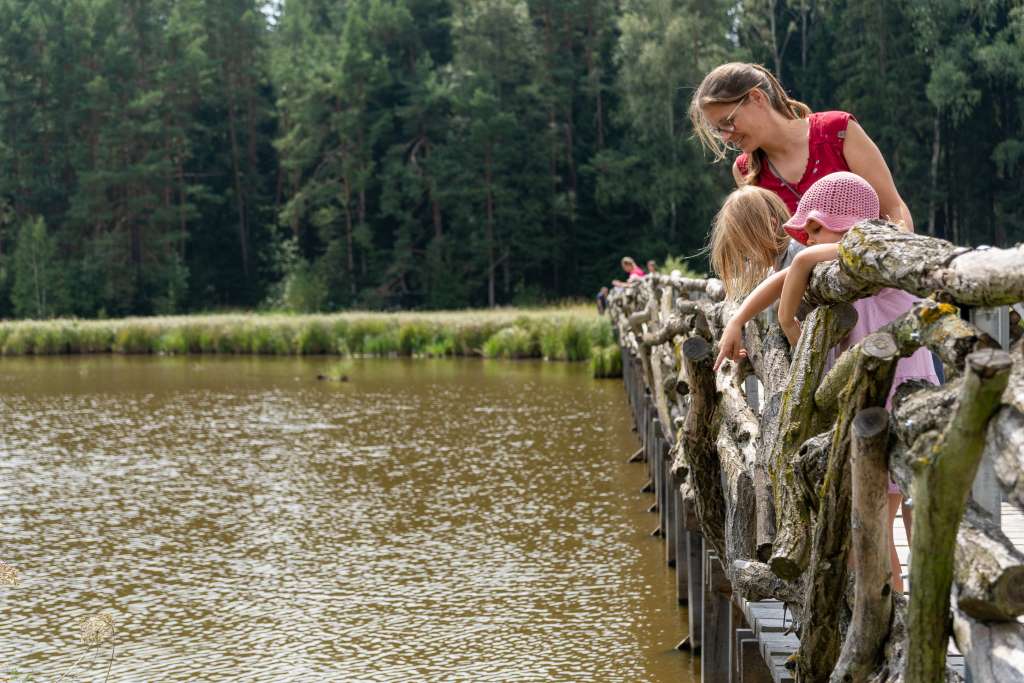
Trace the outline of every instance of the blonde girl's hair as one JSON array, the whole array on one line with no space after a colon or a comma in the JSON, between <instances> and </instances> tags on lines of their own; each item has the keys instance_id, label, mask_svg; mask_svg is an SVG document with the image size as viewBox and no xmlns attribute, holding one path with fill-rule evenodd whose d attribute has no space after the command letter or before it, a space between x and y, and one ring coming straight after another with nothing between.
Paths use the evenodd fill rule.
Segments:
<instances>
[{"instance_id":1,"label":"blonde girl's hair","mask_svg":"<svg viewBox=\"0 0 1024 683\"><path fill-rule=\"evenodd\" d=\"M626 268L632 269L637 267L636 263L632 257L628 256L624 256L621 260L621 267Z\"/></svg>"},{"instance_id":2,"label":"blonde girl's hair","mask_svg":"<svg viewBox=\"0 0 1024 683\"><path fill-rule=\"evenodd\" d=\"M710 104L726 104L737 103L755 89L759 89L766 97L772 108L788 119L804 119L812 112L804 103L789 97L776 77L766 68L758 64L734 62L721 65L707 74L693 95L689 107L689 116L696 135L704 146L711 151L716 162L726 158L727 144L713 132L713 126L703 114L703 108ZM752 184L756 182L762 167L763 152L759 149L750 155L747 174L742 177L745 184Z\"/></svg>"},{"instance_id":3,"label":"blonde girl's hair","mask_svg":"<svg viewBox=\"0 0 1024 683\"><path fill-rule=\"evenodd\" d=\"M711 266L716 274L723 282L729 299L737 299L746 295L767 277L787 248L790 240L782 226L790 217L787 207L775 193L756 186L745 185L730 193L715 218L709 241Z\"/></svg>"}]
</instances>

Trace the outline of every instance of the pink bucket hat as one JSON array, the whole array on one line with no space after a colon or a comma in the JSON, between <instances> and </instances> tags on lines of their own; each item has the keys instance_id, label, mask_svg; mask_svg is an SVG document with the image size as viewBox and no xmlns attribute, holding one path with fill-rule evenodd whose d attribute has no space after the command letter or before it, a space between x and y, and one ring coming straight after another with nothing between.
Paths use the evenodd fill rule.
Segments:
<instances>
[{"instance_id":1,"label":"pink bucket hat","mask_svg":"<svg viewBox=\"0 0 1024 683\"><path fill-rule=\"evenodd\" d=\"M857 223L867 219L877 219L881 210L877 194L870 184L858 175L848 172L835 172L822 177L814 183L800 199L796 213L783 226L786 232L794 239L803 244L807 244L808 236L806 225L809 219L821 224L824 228L837 233L844 233Z\"/></svg>"}]
</instances>

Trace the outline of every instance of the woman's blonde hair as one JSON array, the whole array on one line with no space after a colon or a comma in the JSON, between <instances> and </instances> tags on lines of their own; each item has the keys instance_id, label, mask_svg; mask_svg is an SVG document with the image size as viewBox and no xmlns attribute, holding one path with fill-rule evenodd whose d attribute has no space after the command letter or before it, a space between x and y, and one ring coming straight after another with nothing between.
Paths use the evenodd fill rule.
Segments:
<instances>
[{"instance_id":1,"label":"woman's blonde hair","mask_svg":"<svg viewBox=\"0 0 1024 683\"><path fill-rule=\"evenodd\" d=\"M716 275L723 281L729 298L737 299L749 293L768 275L787 248L790 238L781 226L791 217L785 204L774 192L750 185L745 185L732 192L727 198L715 218L709 240L711 265Z\"/></svg>"},{"instance_id":2,"label":"woman's blonde hair","mask_svg":"<svg viewBox=\"0 0 1024 683\"><path fill-rule=\"evenodd\" d=\"M725 158L728 145L713 131L713 126L703 114L703 108L710 104L724 104L737 103L755 89L759 89L766 97L772 108L788 119L804 119L812 112L807 105L789 97L776 77L766 68L758 64L733 62L721 65L707 74L695 92L689 106L689 116L696 135L704 146L712 152L717 162ZM757 149L749 158L747 173L743 177L744 184L752 184L756 182L762 166L763 151Z\"/></svg>"},{"instance_id":3,"label":"woman's blonde hair","mask_svg":"<svg viewBox=\"0 0 1024 683\"><path fill-rule=\"evenodd\" d=\"M632 269L637 267L637 265L633 258L629 256L624 256L621 260L621 266L625 269Z\"/></svg>"}]
</instances>

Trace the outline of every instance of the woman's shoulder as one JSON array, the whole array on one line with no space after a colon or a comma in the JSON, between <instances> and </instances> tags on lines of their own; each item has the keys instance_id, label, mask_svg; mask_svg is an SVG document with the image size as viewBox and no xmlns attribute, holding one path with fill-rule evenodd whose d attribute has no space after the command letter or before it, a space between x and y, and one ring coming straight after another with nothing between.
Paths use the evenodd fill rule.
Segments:
<instances>
[{"instance_id":1,"label":"woman's shoulder","mask_svg":"<svg viewBox=\"0 0 1024 683\"><path fill-rule=\"evenodd\" d=\"M844 138L850 121L856 121L856 117L846 111L832 110L831 111L815 112L810 115L811 125L820 135L832 137Z\"/></svg>"}]
</instances>

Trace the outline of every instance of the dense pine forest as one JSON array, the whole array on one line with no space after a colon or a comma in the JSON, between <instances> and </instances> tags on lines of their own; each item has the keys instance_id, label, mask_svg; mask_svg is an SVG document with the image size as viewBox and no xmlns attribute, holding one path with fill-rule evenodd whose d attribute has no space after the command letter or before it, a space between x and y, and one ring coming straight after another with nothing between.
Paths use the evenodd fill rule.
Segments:
<instances>
[{"instance_id":1,"label":"dense pine forest","mask_svg":"<svg viewBox=\"0 0 1024 683\"><path fill-rule=\"evenodd\" d=\"M793 95L817 109L851 110L884 153L920 230L962 243L1008 244L1024 236L1024 7L1008 0L289 0L0 0L0 317L112 316L255 308L308 311L360 308L436 308L530 303L589 294L617 274L618 258L692 257L696 269L712 213L732 185L726 164L711 165L692 138L685 107L704 73L724 60L758 61L776 72Z\"/></svg>"}]
</instances>

